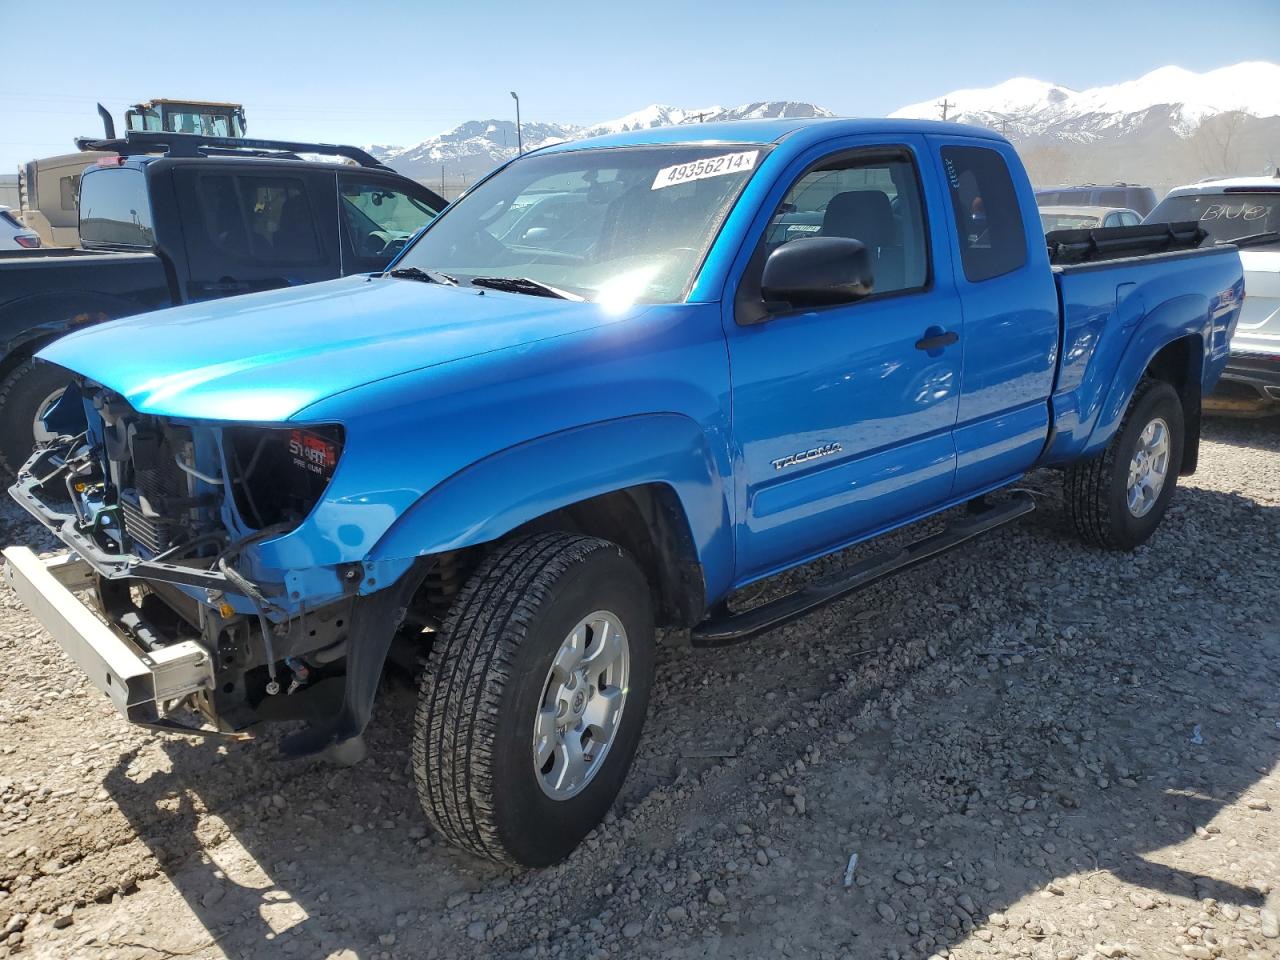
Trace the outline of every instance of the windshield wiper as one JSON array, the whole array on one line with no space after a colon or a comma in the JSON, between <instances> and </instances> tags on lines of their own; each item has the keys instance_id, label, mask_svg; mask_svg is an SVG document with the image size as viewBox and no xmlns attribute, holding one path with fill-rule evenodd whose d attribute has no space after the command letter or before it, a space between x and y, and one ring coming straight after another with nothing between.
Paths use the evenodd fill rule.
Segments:
<instances>
[{"instance_id":1,"label":"windshield wiper","mask_svg":"<svg viewBox=\"0 0 1280 960\"><path fill-rule=\"evenodd\" d=\"M584 301L585 297L524 277L475 277L470 280L471 285L503 291L575 301Z\"/></svg>"},{"instance_id":2,"label":"windshield wiper","mask_svg":"<svg viewBox=\"0 0 1280 960\"><path fill-rule=\"evenodd\" d=\"M429 271L413 266L393 269L387 272L387 275L397 278L414 280L433 283L439 283L456 286L459 282L453 277L437 271Z\"/></svg>"},{"instance_id":3,"label":"windshield wiper","mask_svg":"<svg viewBox=\"0 0 1280 960\"><path fill-rule=\"evenodd\" d=\"M1274 231L1267 231L1230 240L1219 241L1219 243L1234 245L1238 247L1273 243L1280 242L1280 232Z\"/></svg>"}]
</instances>

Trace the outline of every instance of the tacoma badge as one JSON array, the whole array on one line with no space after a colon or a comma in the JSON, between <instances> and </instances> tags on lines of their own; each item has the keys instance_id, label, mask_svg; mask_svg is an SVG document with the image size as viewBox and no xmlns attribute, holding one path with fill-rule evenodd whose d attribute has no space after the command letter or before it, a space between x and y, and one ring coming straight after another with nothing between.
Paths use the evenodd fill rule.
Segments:
<instances>
[{"instance_id":1,"label":"tacoma badge","mask_svg":"<svg viewBox=\"0 0 1280 960\"><path fill-rule=\"evenodd\" d=\"M838 443L827 444L771 461L776 471L787 467L828 456L842 451L842 445Z\"/></svg>"}]
</instances>

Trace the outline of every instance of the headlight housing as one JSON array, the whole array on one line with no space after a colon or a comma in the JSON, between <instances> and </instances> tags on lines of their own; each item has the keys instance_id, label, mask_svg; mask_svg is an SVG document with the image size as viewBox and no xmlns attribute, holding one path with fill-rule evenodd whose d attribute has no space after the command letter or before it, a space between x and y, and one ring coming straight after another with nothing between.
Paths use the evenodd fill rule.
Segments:
<instances>
[{"instance_id":1,"label":"headlight housing","mask_svg":"<svg viewBox=\"0 0 1280 960\"><path fill-rule=\"evenodd\" d=\"M339 425L309 425L283 428L229 427L223 430L223 445L235 507L246 526L257 529L273 526L295 526L301 523L320 500L335 471L343 449L344 431Z\"/></svg>"}]
</instances>

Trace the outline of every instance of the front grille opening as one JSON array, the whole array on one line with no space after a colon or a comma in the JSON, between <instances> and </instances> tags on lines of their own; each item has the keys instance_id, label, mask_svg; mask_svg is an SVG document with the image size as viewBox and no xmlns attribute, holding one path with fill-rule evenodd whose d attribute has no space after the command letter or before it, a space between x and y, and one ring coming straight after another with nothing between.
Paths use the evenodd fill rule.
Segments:
<instances>
[{"instance_id":1,"label":"front grille opening","mask_svg":"<svg viewBox=\"0 0 1280 960\"><path fill-rule=\"evenodd\" d=\"M229 469L235 506L242 520L251 528L260 529L275 526L291 527L301 523L319 501L332 477L343 447L343 430L336 425L301 428L229 428L224 431L224 447Z\"/></svg>"}]
</instances>

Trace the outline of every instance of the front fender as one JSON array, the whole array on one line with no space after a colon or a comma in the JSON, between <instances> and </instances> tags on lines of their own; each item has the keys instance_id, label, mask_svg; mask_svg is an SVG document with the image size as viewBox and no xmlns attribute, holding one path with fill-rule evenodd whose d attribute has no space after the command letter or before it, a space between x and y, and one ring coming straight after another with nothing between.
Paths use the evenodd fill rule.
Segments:
<instances>
[{"instance_id":1,"label":"front fender","mask_svg":"<svg viewBox=\"0 0 1280 960\"><path fill-rule=\"evenodd\" d=\"M587 499L637 485L660 483L671 487L681 504L701 563L708 598L720 597L728 588L733 574L730 511L724 484L706 436L696 422L680 414L654 414L628 417L592 424L533 439L498 452L450 476L415 502L376 543L367 561L401 561L493 541L531 520Z\"/></svg>"}]
</instances>

